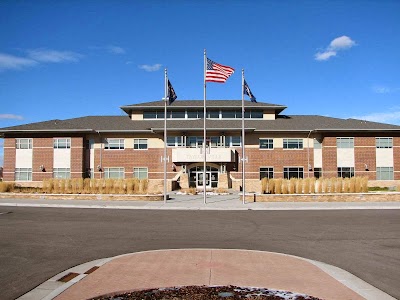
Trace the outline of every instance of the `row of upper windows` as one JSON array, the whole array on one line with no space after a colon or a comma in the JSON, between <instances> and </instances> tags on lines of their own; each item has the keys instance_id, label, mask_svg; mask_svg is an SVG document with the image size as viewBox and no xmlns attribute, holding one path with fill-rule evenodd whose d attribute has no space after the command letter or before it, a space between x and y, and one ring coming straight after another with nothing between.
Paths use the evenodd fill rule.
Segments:
<instances>
[{"instance_id":1,"label":"row of upper windows","mask_svg":"<svg viewBox=\"0 0 400 300\"><path fill-rule=\"evenodd\" d=\"M121 179L125 178L125 168L117 167L115 168L104 168L104 179ZM32 181L32 168L15 168L15 181ZM53 178L62 179L67 179L71 178L71 173L70 168L53 168ZM134 167L133 170L133 178L144 179L148 178L148 167ZM91 169L90 173L94 172Z\"/></svg>"},{"instance_id":2,"label":"row of upper windows","mask_svg":"<svg viewBox=\"0 0 400 300\"><path fill-rule=\"evenodd\" d=\"M196 137L190 136L186 137L182 136L169 136L167 139L167 146L172 147L180 147L184 146L189 147L200 147L203 143L203 137ZM241 136L216 136L210 138L211 147L241 147ZM303 149L303 139L283 139L283 149ZM105 149L125 149L124 139L105 139ZM71 148L71 138L53 138L53 145L54 149L67 149ZM393 138L389 137L388 138L376 137L376 148L393 148ZM354 148L354 138L349 138L337 138L336 141L337 148ZM18 138L16 141L16 149L32 149L32 138ZM266 138L259 138L259 149L274 149L274 140ZM148 144L147 139L134 139L134 149L143 150L148 148ZM314 139L314 149L321 149L322 145L318 140Z\"/></svg>"},{"instance_id":3,"label":"row of upper windows","mask_svg":"<svg viewBox=\"0 0 400 300\"><path fill-rule=\"evenodd\" d=\"M394 167L376 167L376 180L394 180ZM304 171L303 167L283 167L283 174L285 179L296 178L304 178ZM337 177L348 178L354 177L354 167L337 167ZM260 167L260 180L264 178L270 179L274 178L274 167ZM318 178L322 177L322 168L314 168L313 172L314 177Z\"/></svg>"},{"instance_id":4,"label":"row of upper windows","mask_svg":"<svg viewBox=\"0 0 400 300\"><path fill-rule=\"evenodd\" d=\"M54 138L53 141L53 148L56 149L67 149L71 148L71 139L69 138ZM32 138L17 138L16 141L16 149L32 149Z\"/></svg>"},{"instance_id":5,"label":"row of upper windows","mask_svg":"<svg viewBox=\"0 0 400 300\"><path fill-rule=\"evenodd\" d=\"M303 139L283 139L283 149L303 149ZM376 148L393 148L393 138L389 137L390 138L375 137L376 143ZM336 144L337 148L354 148L354 138L349 138L336 138ZM273 149L274 147L273 143L273 139L268 139L260 138L259 143L260 149ZM322 149L322 144L318 140L314 139L314 149Z\"/></svg>"},{"instance_id":6,"label":"row of upper windows","mask_svg":"<svg viewBox=\"0 0 400 300\"><path fill-rule=\"evenodd\" d=\"M204 117L204 110L183 110L181 111L167 111L167 118L178 119L200 119ZM216 119L231 119L242 118L242 110L211 110L206 112L206 117ZM157 111L147 111L143 112L143 119L164 119L164 110L159 110ZM246 110L244 116L245 118L258 119L263 119L263 112L261 111L250 110Z\"/></svg>"}]
</instances>

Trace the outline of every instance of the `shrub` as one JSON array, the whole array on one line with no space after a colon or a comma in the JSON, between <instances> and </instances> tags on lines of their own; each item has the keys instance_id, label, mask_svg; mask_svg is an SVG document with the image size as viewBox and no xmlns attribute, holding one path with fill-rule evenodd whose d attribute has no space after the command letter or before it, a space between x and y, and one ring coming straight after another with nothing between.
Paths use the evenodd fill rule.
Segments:
<instances>
[{"instance_id":1,"label":"shrub","mask_svg":"<svg viewBox=\"0 0 400 300\"><path fill-rule=\"evenodd\" d=\"M289 194L293 194L295 193L296 181L298 179L292 178L291 178L288 183L288 192Z\"/></svg>"},{"instance_id":2,"label":"shrub","mask_svg":"<svg viewBox=\"0 0 400 300\"><path fill-rule=\"evenodd\" d=\"M268 179L265 177L261 179L261 193L263 194L267 193L268 189Z\"/></svg>"},{"instance_id":3,"label":"shrub","mask_svg":"<svg viewBox=\"0 0 400 300\"><path fill-rule=\"evenodd\" d=\"M281 194L282 192L282 180L283 179L279 178L275 180L274 191L275 194Z\"/></svg>"},{"instance_id":4,"label":"shrub","mask_svg":"<svg viewBox=\"0 0 400 300\"><path fill-rule=\"evenodd\" d=\"M295 187L295 193L298 194L302 194L303 192L303 179L297 179L295 183L296 184Z\"/></svg>"},{"instance_id":5,"label":"shrub","mask_svg":"<svg viewBox=\"0 0 400 300\"><path fill-rule=\"evenodd\" d=\"M310 190L311 180L310 178L307 178L303 180L303 190L304 194L310 194Z\"/></svg>"},{"instance_id":6,"label":"shrub","mask_svg":"<svg viewBox=\"0 0 400 300\"><path fill-rule=\"evenodd\" d=\"M11 183L1 182L0 183L0 191L1 193L10 192L13 190L14 186L15 185Z\"/></svg>"},{"instance_id":7,"label":"shrub","mask_svg":"<svg viewBox=\"0 0 400 300\"><path fill-rule=\"evenodd\" d=\"M269 179L268 182L268 193L273 194L275 193L275 183L276 183L275 179Z\"/></svg>"}]
</instances>

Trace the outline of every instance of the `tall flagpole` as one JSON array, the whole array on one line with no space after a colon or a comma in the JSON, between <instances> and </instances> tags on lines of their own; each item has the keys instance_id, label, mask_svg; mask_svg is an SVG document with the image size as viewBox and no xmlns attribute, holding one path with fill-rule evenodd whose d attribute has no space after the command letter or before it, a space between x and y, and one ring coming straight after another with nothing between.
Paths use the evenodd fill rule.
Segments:
<instances>
[{"instance_id":1,"label":"tall flagpole","mask_svg":"<svg viewBox=\"0 0 400 300\"><path fill-rule=\"evenodd\" d=\"M168 98L167 100L168 92L168 84L167 69L165 69L165 84L164 109L164 153L163 157L164 165L164 204L166 204L167 200L167 104Z\"/></svg>"},{"instance_id":2,"label":"tall flagpole","mask_svg":"<svg viewBox=\"0 0 400 300\"><path fill-rule=\"evenodd\" d=\"M204 157L203 172L203 190L204 204L206 204L206 72L207 66L206 49L204 49L204 111L203 116L204 120L203 137L203 153Z\"/></svg>"},{"instance_id":3,"label":"tall flagpole","mask_svg":"<svg viewBox=\"0 0 400 300\"><path fill-rule=\"evenodd\" d=\"M246 159L245 152L245 136L244 117L245 112L244 105L244 69L242 69L242 203L244 204L246 203L245 196L245 163Z\"/></svg>"}]
</instances>

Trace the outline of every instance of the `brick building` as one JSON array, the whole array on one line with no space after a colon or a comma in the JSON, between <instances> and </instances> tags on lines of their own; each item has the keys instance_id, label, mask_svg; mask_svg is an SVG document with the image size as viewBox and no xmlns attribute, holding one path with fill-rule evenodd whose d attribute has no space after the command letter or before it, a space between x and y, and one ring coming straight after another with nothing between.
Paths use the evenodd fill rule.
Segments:
<instances>
[{"instance_id":1,"label":"brick building","mask_svg":"<svg viewBox=\"0 0 400 300\"><path fill-rule=\"evenodd\" d=\"M62 120L53 120L10 127L0 129L0 136L4 138L4 181L15 181L36 182L48 178L148 178L150 182L162 182L165 170L161 159L164 149L164 101L156 101L138 104L122 106L125 116L91 116ZM283 115L285 106L273 104L245 101L245 147L248 160L246 164L246 180L257 181L262 177L277 178L336 177L367 176L371 180L400 180L400 126L350 119L342 119L310 115ZM167 107L167 151L169 158L167 169L168 186L194 187L202 185L203 163L203 100L177 100ZM207 162L206 187L240 188L241 180L242 125L241 100L207 100Z\"/></svg>"}]
</instances>

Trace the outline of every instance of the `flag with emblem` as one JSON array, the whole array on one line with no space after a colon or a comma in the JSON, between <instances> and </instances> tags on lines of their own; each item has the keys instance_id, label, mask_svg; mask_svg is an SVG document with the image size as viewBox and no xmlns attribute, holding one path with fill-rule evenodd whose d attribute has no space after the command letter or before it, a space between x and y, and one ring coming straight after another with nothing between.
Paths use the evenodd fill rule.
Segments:
<instances>
[{"instance_id":1,"label":"flag with emblem","mask_svg":"<svg viewBox=\"0 0 400 300\"><path fill-rule=\"evenodd\" d=\"M244 82L243 91L245 95L249 96L249 97L251 101L251 102L255 102L256 104L256 98L251 91L245 79Z\"/></svg>"},{"instance_id":2,"label":"flag with emblem","mask_svg":"<svg viewBox=\"0 0 400 300\"><path fill-rule=\"evenodd\" d=\"M177 98L177 96L171 83L168 78L168 82L167 86L168 85L167 89L168 89L167 93L167 97L169 105L173 103Z\"/></svg>"}]
</instances>

